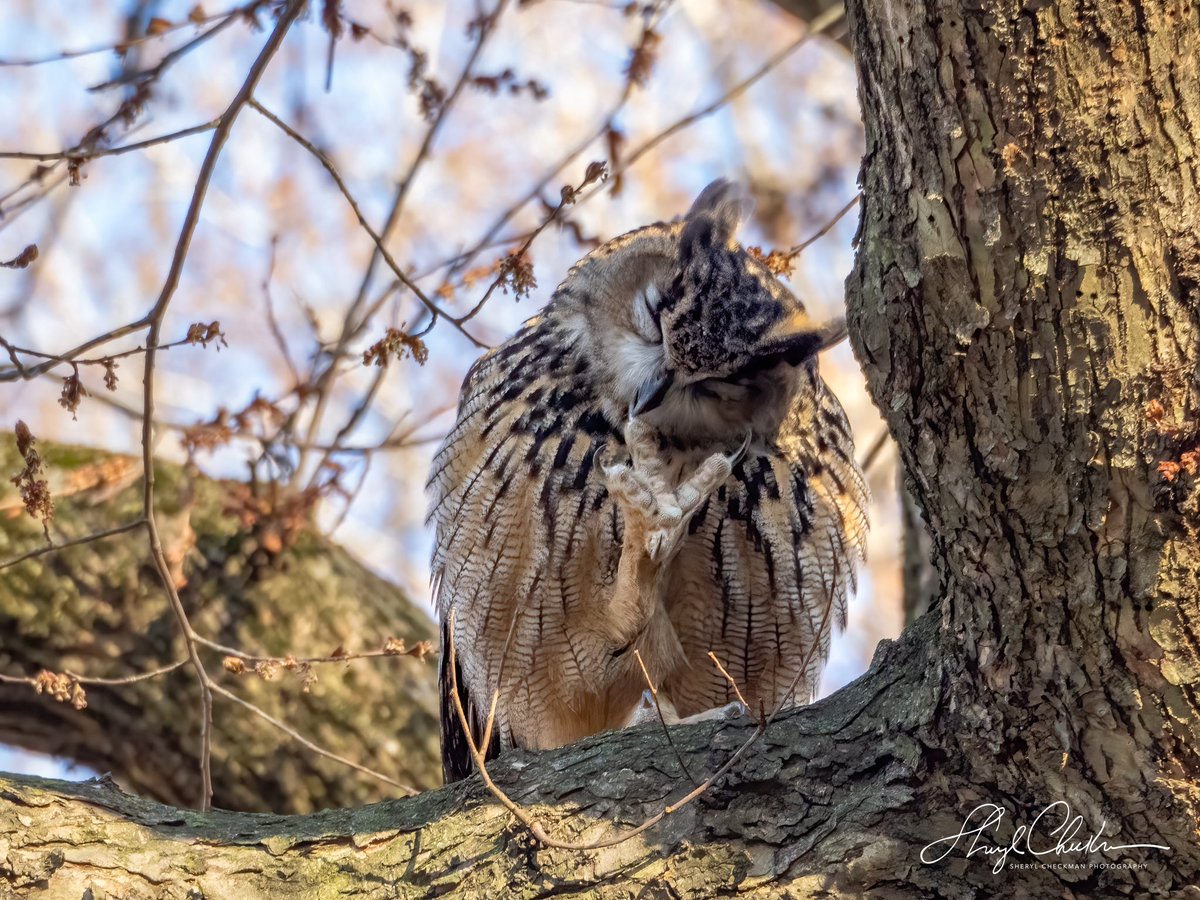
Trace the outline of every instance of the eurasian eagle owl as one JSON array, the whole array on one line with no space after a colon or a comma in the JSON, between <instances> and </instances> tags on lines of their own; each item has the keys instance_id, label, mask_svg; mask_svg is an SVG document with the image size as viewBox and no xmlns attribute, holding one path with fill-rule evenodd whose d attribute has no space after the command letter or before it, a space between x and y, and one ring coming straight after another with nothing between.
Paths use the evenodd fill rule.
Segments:
<instances>
[{"instance_id":1,"label":"eurasian eagle owl","mask_svg":"<svg viewBox=\"0 0 1200 900\"><path fill-rule=\"evenodd\" d=\"M719 180L704 190L683 219L641 227L601 246L573 267L544 309L472 367L462 389L457 421L436 456L429 482L436 535L433 568L437 608L442 620L442 749L447 781L468 775L471 763L452 693L448 629L453 609L456 682L477 742L495 691L499 693L489 757L508 747L549 748L628 723L640 704L646 681L633 651L638 650L668 709L688 717L730 702L733 688L707 655L713 651L752 706L808 702L826 658L833 624L844 625L846 597L865 544L867 493L844 412L818 374L816 352L842 338L845 323L817 324L762 262L738 245L733 235L751 206L738 187Z\"/></svg>"}]
</instances>

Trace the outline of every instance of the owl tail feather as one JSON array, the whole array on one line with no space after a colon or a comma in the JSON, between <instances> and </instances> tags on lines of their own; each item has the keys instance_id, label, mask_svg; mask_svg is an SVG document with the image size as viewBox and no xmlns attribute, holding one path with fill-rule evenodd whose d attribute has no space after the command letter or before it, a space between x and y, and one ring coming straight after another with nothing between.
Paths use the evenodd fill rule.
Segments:
<instances>
[{"instance_id":1,"label":"owl tail feather","mask_svg":"<svg viewBox=\"0 0 1200 900\"><path fill-rule=\"evenodd\" d=\"M441 632L441 651L439 663L440 711L440 742L444 782L448 784L468 777L474 769L469 743L460 718L454 696L454 684L458 684L458 695L470 727L472 739L477 744L482 740L483 726L478 709L471 699L460 667L456 659L453 664L456 670L451 674L450 643L449 625L444 623ZM485 762L499 755L499 729L494 729L489 744L484 750Z\"/></svg>"}]
</instances>

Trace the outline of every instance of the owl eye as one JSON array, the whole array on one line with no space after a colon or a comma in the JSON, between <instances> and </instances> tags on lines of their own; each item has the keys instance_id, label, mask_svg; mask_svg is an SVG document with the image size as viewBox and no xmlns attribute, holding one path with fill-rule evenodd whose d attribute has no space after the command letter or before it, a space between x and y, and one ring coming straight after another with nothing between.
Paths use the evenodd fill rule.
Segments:
<instances>
[{"instance_id":1,"label":"owl eye","mask_svg":"<svg viewBox=\"0 0 1200 900\"><path fill-rule=\"evenodd\" d=\"M660 343L662 339L661 322L659 307L661 293L655 284L647 284L634 298L633 316L635 326L640 336L651 343Z\"/></svg>"}]
</instances>

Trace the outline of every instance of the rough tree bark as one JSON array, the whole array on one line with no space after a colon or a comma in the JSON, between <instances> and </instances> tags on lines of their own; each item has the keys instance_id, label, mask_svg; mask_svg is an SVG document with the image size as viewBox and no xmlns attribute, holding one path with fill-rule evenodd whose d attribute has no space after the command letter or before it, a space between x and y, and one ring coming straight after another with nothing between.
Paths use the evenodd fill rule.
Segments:
<instances>
[{"instance_id":1,"label":"rough tree bark","mask_svg":"<svg viewBox=\"0 0 1200 900\"><path fill-rule=\"evenodd\" d=\"M380 807L288 820L198 815L148 806L104 789L11 780L0 789L0 815L8 825L0 870L33 895L123 889L123 896L223 895L235 881L241 897L291 893L297 896L552 895L976 897L1200 896L1197 682L1200 677L1200 488L1183 455L1196 446L1200 374L1200 9L1195 4L1105 0L858 0L849 10L867 137L859 255L847 288L852 340L902 453L907 483L929 520L941 593L931 611L879 652L867 675L825 701L782 717L718 787L635 839L594 854L539 850L475 781ZM646 726L541 755L511 754L496 766L497 780L560 837L606 834L689 790L659 732ZM956 850L929 864L922 848L959 830L978 804L997 803L1006 817L984 840L1002 847L1056 800L1081 817L1080 844L1100 830L1105 847L1051 854L1047 866L993 868L996 857ZM750 730L746 723L679 728L675 739L693 772L713 770ZM1054 846L1049 817L1037 826L1036 850ZM1157 467L1182 460L1184 467L1169 481ZM1156 844L1166 849L1111 850L1120 844Z\"/></svg>"},{"instance_id":2,"label":"rough tree bark","mask_svg":"<svg viewBox=\"0 0 1200 900\"><path fill-rule=\"evenodd\" d=\"M160 526L168 553L187 577L181 596L199 633L245 652L275 655L326 655L340 645L349 651L378 649L388 635L413 643L434 636L431 618L313 528L301 527L290 542L261 522L249 527L244 519L246 486L189 476L178 466L161 463L157 470ZM69 670L84 677L119 678L150 671L185 656L177 626L149 557L145 530L138 530L39 556L0 571L0 674L14 676ZM201 792L198 768L199 704L194 676L184 668L152 680L117 686L85 685L87 708L81 711L21 684L0 682L0 742L69 759L114 776L129 790L166 802L193 806ZM317 667L318 682L305 694L300 677L285 671L271 684L252 676L223 676L227 686L321 746L419 789L440 783L437 730L436 666L402 656ZM296 813L396 797L398 789L312 753L258 717L216 698L213 749L214 803L222 808ZM141 504L140 461L92 450L39 444L56 504L54 530L59 541L97 532L138 518ZM0 491L0 562L46 545L41 525L24 513L14 490ZM22 468L11 437L0 443L0 486ZM211 673L221 678L221 654L203 651Z\"/></svg>"}]
</instances>

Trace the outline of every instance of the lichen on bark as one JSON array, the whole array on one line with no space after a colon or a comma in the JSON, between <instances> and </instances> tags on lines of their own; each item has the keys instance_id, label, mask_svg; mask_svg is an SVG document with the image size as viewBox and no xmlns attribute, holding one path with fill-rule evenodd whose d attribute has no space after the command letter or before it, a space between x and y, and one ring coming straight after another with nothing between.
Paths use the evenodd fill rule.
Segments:
<instances>
[{"instance_id":1,"label":"lichen on bark","mask_svg":"<svg viewBox=\"0 0 1200 900\"><path fill-rule=\"evenodd\" d=\"M283 552L273 552L234 513L243 486L188 474L177 465L158 463L158 513L166 550L187 580L180 592L193 626L203 635L244 652L284 656L378 649L390 635L412 643L433 637L433 621L397 589L363 567L350 552L306 526ZM99 541L54 551L0 571L0 673L31 677L41 669L114 679L149 671L184 657L183 643L150 559L144 530L139 529ZM88 707L80 711L20 684L0 683L0 740L112 773L128 789L178 805L192 805L199 795L199 704L191 671L183 668L153 680L118 686L85 686ZM228 687L326 749L366 764L402 783L421 788L438 784L436 667L404 656L317 667L318 681L307 694L287 671L274 682L222 674L221 655L205 651L206 667ZM297 812L362 803L396 795L395 788L311 753L261 719L218 699L213 743L214 803L222 808ZM140 464L131 458L78 447L39 445L57 504L53 532L62 539L82 537L140 517ZM46 544L40 524L25 514L12 494L0 497L0 559L10 559ZM19 469L12 440L0 441L0 473Z\"/></svg>"}]
</instances>

